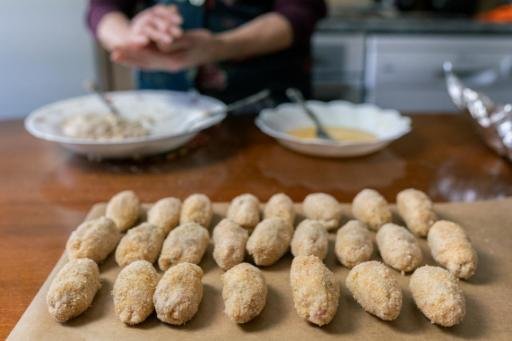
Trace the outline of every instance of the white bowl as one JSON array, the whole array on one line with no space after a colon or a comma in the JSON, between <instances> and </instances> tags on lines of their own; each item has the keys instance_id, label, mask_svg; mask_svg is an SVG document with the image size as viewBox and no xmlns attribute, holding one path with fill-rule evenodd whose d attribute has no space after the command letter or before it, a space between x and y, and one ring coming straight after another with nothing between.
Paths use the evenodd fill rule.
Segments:
<instances>
[{"instance_id":1,"label":"white bowl","mask_svg":"<svg viewBox=\"0 0 512 341\"><path fill-rule=\"evenodd\" d=\"M263 110L256 119L256 125L266 134L275 138L284 146L300 153L323 157L351 157L368 155L384 148L393 141L410 132L411 128L411 122L410 118L403 116L396 110L384 110L370 104L354 104L343 101L335 101L327 103L316 101L309 101L308 105L316 114L321 122L326 126L331 126L358 129L375 135L377 139L368 142L332 141L317 139L306 140L295 137L287 133L291 130L302 128L311 127L313 123L297 104L283 104L274 109Z\"/></svg>"},{"instance_id":2,"label":"white bowl","mask_svg":"<svg viewBox=\"0 0 512 341\"><path fill-rule=\"evenodd\" d=\"M167 91L127 91L123 92L113 92L108 94L123 116L133 118L144 116L154 122L148 136L110 141L99 141L75 138L64 135L61 128L63 120L75 114L92 112L97 113L108 113L108 109L104 105L94 94L65 100L47 105L31 113L25 120L25 127L33 135L41 139L57 143L78 154L82 154L94 159L108 159L135 158L158 154L178 148L193 139L197 133L222 121L226 115L222 114L209 117L206 113L221 111L226 108L225 104L217 100L191 92L190 93Z\"/></svg>"}]
</instances>

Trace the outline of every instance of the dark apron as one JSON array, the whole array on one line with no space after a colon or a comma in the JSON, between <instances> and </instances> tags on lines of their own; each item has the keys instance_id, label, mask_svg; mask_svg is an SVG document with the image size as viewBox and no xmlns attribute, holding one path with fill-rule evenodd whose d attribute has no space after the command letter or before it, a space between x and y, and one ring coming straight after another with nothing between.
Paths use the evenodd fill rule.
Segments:
<instances>
[{"instance_id":1,"label":"dark apron","mask_svg":"<svg viewBox=\"0 0 512 341\"><path fill-rule=\"evenodd\" d=\"M137 71L137 84L139 89L173 90L178 91L188 91L194 88L197 69L187 70L188 71L174 72L146 71ZM183 28L185 30L195 29L204 27L204 6L200 5L193 5L187 0L183 1L175 0L152 0L147 2L145 8L159 4L174 5L178 8L184 19ZM197 0L191 2L198 4L205 1Z\"/></svg>"},{"instance_id":2,"label":"dark apron","mask_svg":"<svg viewBox=\"0 0 512 341\"><path fill-rule=\"evenodd\" d=\"M186 90L195 87L201 92L229 103L267 88L271 90L276 101L281 102L285 100L284 90L289 87L296 87L303 91L307 97L310 93L309 64L309 57L307 49L300 49L292 48L287 50L276 53L241 61L228 61L213 65L206 65L199 68L198 72L191 71L174 74L162 72L141 72L143 82L138 83L143 88L163 89ZM203 26L215 33L233 29L242 25L265 13L272 11L273 1L243 0L233 1L229 5L227 1L209 0L202 8L190 4L198 1L190 0L180 1L176 0L158 1L177 4L184 18L185 29L197 28L201 22Z\"/></svg>"}]
</instances>

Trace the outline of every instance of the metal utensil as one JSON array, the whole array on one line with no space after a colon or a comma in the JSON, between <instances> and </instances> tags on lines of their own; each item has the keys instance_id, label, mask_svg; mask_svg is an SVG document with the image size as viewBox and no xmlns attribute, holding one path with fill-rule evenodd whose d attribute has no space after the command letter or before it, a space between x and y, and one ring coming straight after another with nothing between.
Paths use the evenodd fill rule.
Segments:
<instances>
[{"instance_id":1,"label":"metal utensil","mask_svg":"<svg viewBox=\"0 0 512 341\"><path fill-rule=\"evenodd\" d=\"M286 94L290 100L300 105L304 111L313 122L315 126L316 133L316 137L323 139L334 141L334 140L329 134L320 121L316 115L307 105L305 101L301 92L298 89L290 88L286 90Z\"/></svg>"},{"instance_id":2,"label":"metal utensil","mask_svg":"<svg viewBox=\"0 0 512 341\"><path fill-rule=\"evenodd\" d=\"M242 109L247 106L257 103L264 100L269 97L271 93L269 89L265 89L257 93L232 103L221 109L202 113L202 115L187 122L184 130L189 130L193 128L197 123L202 122L208 122L212 120L216 120L220 116L226 115L227 113L235 111Z\"/></svg>"},{"instance_id":3,"label":"metal utensil","mask_svg":"<svg viewBox=\"0 0 512 341\"><path fill-rule=\"evenodd\" d=\"M88 81L84 82L84 88L88 91L97 95L98 98L107 106L109 110L114 116L118 117L122 116L121 115L119 111L108 96L103 92L99 89L95 82L91 81Z\"/></svg>"}]
</instances>

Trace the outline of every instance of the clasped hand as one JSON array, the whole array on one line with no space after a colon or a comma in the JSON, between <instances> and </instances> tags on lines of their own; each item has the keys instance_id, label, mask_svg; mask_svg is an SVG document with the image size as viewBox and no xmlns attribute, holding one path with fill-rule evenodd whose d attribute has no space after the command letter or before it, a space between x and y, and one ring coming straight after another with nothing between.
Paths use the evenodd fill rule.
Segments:
<instances>
[{"instance_id":1,"label":"clasped hand","mask_svg":"<svg viewBox=\"0 0 512 341\"><path fill-rule=\"evenodd\" d=\"M132 19L128 36L124 43L114 47L111 53L111 60L117 63L132 67L150 70L159 70L175 72L215 61L215 53L218 43L215 37L210 31L203 29L197 29L184 32L181 27L184 20L175 6L156 5L140 13Z\"/></svg>"}]
</instances>

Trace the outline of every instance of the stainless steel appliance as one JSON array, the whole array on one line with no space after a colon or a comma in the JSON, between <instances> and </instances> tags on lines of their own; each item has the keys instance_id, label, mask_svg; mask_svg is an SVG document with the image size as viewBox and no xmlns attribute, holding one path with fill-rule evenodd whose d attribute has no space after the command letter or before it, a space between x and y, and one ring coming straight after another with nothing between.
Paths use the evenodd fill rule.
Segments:
<instances>
[{"instance_id":1,"label":"stainless steel appliance","mask_svg":"<svg viewBox=\"0 0 512 341\"><path fill-rule=\"evenodd\" d=\"M445 91L444 78L442 67L443 62L450 60L457 66L456 72L468 86L484 92L497 101L507 103L512 102L512 78L510 70L512 51L512 36L504 35L465 35L385 34L369 34L324 32L320 31L314 38L314 57L315 61L313 83L315 97L322 100L337 99L344 99L357 102L371 102L383 107L394 108L404 111L430 112L435 111L455 111L454 107ZM497 66L500 71L498 77L494 71Z\"/></svg>"}]
</instances>

